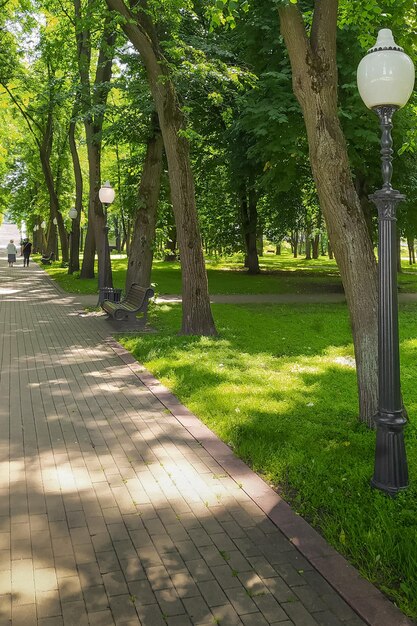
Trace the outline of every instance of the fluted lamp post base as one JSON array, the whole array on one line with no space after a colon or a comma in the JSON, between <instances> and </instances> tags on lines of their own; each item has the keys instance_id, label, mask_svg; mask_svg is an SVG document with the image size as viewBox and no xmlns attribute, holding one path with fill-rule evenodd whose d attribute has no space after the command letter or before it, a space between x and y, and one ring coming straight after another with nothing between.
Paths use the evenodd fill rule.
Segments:
<instances>
[{"instance_id":1,"label":"fluted lamp post base","mask_svg":"<svg viewBox=\"0 0 417 626\"><path fill-rule=\"evenodd\" d=\"M402 412L397 415L382 415L378 414L374 417L377 426L375 460L374 473L371 483L372 486L381 490L394 497L399 492L406 489L408 485L408 470L403 430L406 423L406 419Z\"/></svg>"}]
</instances>

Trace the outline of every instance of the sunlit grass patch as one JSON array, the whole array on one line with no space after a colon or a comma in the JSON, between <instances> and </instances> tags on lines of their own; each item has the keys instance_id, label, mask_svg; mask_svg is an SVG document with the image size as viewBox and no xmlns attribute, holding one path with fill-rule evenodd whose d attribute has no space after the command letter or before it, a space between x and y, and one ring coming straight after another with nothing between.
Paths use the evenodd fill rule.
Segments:
<instances>
[{"instance_id":1,"label":"sunlit grass patch","mask_svg":"<svg viewBox=\"0 0 417 626\"><path fill-rule=\"evenodd\" d=\"M407 492L392 500L369 487L373 466L375 434L357 421L356 375L348 315L345 305L276 306L272 305L217 305L213 307L219 338L186 337L175 334L180 326L181 309L177 304L154 308L152 323L159 334L123 337L124 345L242 458L279 489L296 510L314 524L333 545L353 562L369 580L376 583L410 615L417 616L417 492L416 488L417 448L417 402L416 395L417 365L417 305L402 307L401 319L402 377L404 400L411 417L406 433L411 485Z\"/></svg>"}]
</instances>

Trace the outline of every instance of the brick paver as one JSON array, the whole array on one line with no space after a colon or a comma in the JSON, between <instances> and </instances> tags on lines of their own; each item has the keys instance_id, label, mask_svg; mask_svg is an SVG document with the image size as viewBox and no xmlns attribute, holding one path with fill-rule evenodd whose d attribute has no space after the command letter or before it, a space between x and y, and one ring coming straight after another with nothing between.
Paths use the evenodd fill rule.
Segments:
<instances>
[{"instance_id":1,"label":"brick paver","mask_svg":"<svg viewBox=\"0 0 417 626\"><path fill-rule=\"evenodd\" d=\"M0 396L0 624L18 626L75 625L210 626L249 626L276 625L287 626L366 624L268 518L243 487L232 479L219 458L214 458L140 378L108 337L108 327L102 318L79 315L70 298L62 295L38 266L8 268L4 258L0 259L0 333L1 357Z\"/></svg>"}]
</instances>

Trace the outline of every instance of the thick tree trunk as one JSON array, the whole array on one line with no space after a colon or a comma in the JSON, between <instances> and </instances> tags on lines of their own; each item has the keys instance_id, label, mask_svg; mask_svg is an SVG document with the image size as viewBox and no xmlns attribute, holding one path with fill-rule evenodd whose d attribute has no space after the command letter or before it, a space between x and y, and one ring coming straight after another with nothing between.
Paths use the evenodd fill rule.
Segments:
<instances>
[{"instance_id":1,"label":"thick tree trunk","mask_svg":"<svg viewBox=\"0 0 417 626\"><path fill-rule=\"evenodd\" d=\"M374 206L369 199L370 190L368 186L368 182L362 172L356 171L354 181L355 188L357 193L364 216L370 238L373 243L376 238L376 232L373 223Z\"/></svg>"},{"instance_id":2,"label":"thick tree trunk","mask_svg":"<svg viewBox=\"0 0 417 626\"><path fill-rule=\"evenodd\" d=\"M90 210L89 212L89 217L87 229L85 237L84 247L83 254L83 260L80 275L81 278L95 278L95 239L94 230L92 224L93 218L90 219Z\"/></svg>"},{"instance_id":3,"label":"thick tree trunk","mask_svg":"<svg viewBox=\"0 0 417 626\"><path fill-rule=\"evenodd\" d=\"M191 169L188 141L184 135L185 124L175 89L169 73L169 68L163 56L145 1L132 13L121 0L106 0L108 7L123 16L122 28L133 45L138 51L145 66L161 129L168 165L172 201L177 229L182 271L182 334L215 335L216 331L211 311L208 290L208 284L196 211L194 182Z\"/></svg>"},{"instance_id":4,"label":"thick tree trunk","mask_svg":"<svg viewBox=\"0 0 417 626\"><path fill-rule=\"evenodd\" d=\"M126 292L133 282L145 287L150 286L157 211L162 170L163 142L162 136L158 127L148 141L147 149L138 196L138 205L130 251L126 280Z\"/></svg>"},{"instance_id":5,"label":"thick tree trunk","mask_svg":"<svg viewBox=\"0 0 417 626\"><path fill-rule=\"evenodd\" d=\"M312 258L316 260L319 258L320 240L320 234L316 234L312 240L311 242L312 250Z\"/></svg>"},{"instance_id":6,"label":"thick tree trunk","mask_svg":"<svg viewBox=\"0 0 417 626\"><path fill-rule=\"evenodd\" d=\"M360 419L370 425L377 406L377 276L375 257L366 224L352 180L345 141L338 118L337 105L336 28L338 0L316 0L310 38L307 37L306 28L300 11L294 4L279 8L281 28L291 61L293 77L293 89L302 109L308 137L311 166L331 242L341 274L350 314L357 369Z\"/></svg>"},{"instance_id":7,"label":"thick tree trunk","mask_svg":"<svg viewBox=\"0 0 417 626\"><path fill-rule=\"evenodd\" d=\"M46 233L46 254L49 255L53 253L55 257L55 260L59 260L58 249L57 231L55 225L51 222L49 222Z\"/></svg>"}]
</instances>

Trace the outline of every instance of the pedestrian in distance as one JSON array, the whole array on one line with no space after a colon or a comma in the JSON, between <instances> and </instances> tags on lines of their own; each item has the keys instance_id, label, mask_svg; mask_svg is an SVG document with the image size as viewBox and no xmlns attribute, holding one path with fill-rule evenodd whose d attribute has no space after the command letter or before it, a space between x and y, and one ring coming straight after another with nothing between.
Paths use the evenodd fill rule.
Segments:
<instances>
[{"instance_id":1,"label":"pedestrian in distance","mask_svg":"<svg viewBox=\"0 0 417 626\"><path fill-rule=\"evenodd\" d=\"M16 247L12 238L7 246L8 261L9 267L13 267L13 265L16 261L17 248Z\"/></svg>"},{"instance_id":2,"label":"pedestrian in distance","mask_svg":"<svg viewBox=\"0 0 417 626\"><path fill-rule=\"evenodd\" d=\"M29 239L26 239L23 243L22 251L23 257L23 266L29 267L29 262L32 249L32 244Z\"/></svg>"}]
</instances>

